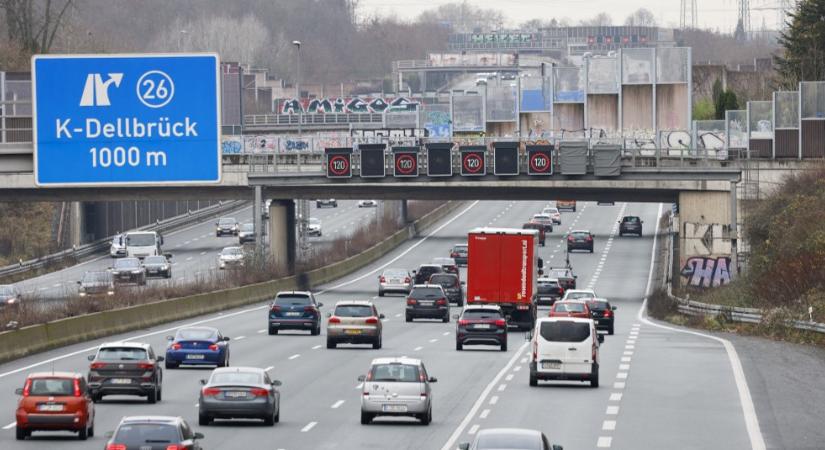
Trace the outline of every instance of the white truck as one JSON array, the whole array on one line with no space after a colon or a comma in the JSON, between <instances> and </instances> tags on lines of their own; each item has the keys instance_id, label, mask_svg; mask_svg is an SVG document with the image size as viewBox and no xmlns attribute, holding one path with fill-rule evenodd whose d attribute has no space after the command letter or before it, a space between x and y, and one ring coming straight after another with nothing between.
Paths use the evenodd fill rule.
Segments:
<instances>
[{"instance_id":1,"label":"white truck","mask_svg":"<svg viewBox=\"0 0 825 450\"><path fill-rule=\"evenodd\" d=\"M161 247L163 244L163 236L154 231L135 231L125 233L126 257L136 257L142 260L148 256L158 256L163 255Z\"/></svg>"}]
</instances>

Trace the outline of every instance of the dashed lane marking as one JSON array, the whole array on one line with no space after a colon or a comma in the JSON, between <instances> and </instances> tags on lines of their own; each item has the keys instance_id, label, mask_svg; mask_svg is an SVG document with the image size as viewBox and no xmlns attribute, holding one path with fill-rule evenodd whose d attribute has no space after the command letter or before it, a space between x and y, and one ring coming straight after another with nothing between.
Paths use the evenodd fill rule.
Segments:
<instances>
[{"instance_id":1,"label":"dashed lane marking","mask_svg":"<svg viewBox=\"0 0 825 450\"><path fill-rule=\"evenodd\" d=\"M503 392L507 387L507 384L502 384L498 386L498 390L499 392Z\"/></svg>"},{"instance_id":2,"label":"dashed lane marking","mask_svg":"<svg viewBox=\"0 0 825 450\"><path fill-rule=\"evenodd\" d=\"M615 430L616 426L616 421L612 420L605 420L602 426L602 430L607 431L611 431Z\"/></svg>"},{"instance_id":3,"label":"dashed lane marking","mask_svg":"<svg viewBox=\"0 0 825 450\"><path fill-rule=\"evenodd\" d=\"M293 355L288 358L289 360L293 360L301 356L300 354L295 354Z\"/></svg>"},{"instance_id":4,"label":"dashed lane marking","mask_svg":"<svg viewBox=\"0 0 825 450\"><path fill-rule=\"evenodd\" d=\"M418 346L420 347L417 347L413 350L415 351L419 351L424 347Z\"/></svg>"},{"instance_id":5,"label":"dashed lane marking","mask_svg":"<svg viewBox=\"0 0 825 450\"><path fill-rule=\"evenodd\" d=\"M355 386L355 390L362 389L363 385L363 383L359 383L359 384Z\"/></svg>"},{"instance_id":6,"label":"dashed lane marking","mask_svg":"<svg viewBox=\"0 0 825 450\"><path fill-rule=\"evenodd\" d=\"M235 338L236 341L245 339L247 337L245 336L239 336Z\"/></svg>"},{"instance_id":7,"label":"dashed lane marking","mask_svg":"<svg viewBox=\"0 0 825 450\"><path fill-rule=\"evenodd\" d=\"M485 409L479 414L479 418L482 419L486 419L490 413L492 411L489 409Z\"/></svg>"},{"instance_id":8,"label":"dashed lane marking","mask_svg":"<svg viewBox=\"0 0 825 450\"><path fill-rule=\"evenodd\" d=\"M331 407L331 409L336 409L340 407L345 401L343 400L337 400Z\"/></svg>"},{"instance_id":9,"label":"dashed lane marking","mask_svg":"<svg viewBox=\"0 0 825 450\"><path fill-rule=\"evenodd\" d=\"M303 433L305 433L309 431L317 425L317 422L311 422L301 429L302 434Z\"/></svg>"},{"instance_id":10,"label":"dashed lane marking","mask_svg":"<svg viewBox=\"0 0 825 450\"><path fill-rule=\"evenodd\" d=\"M624 389L626 385L626 383L624 382L614 382L613 386L615 390L616 389Z\"/></svg>"},{"instance_id":11,"label":"dashed lane marking","mask_svg":"<svg viewBox=\"0 0 825 450\"><path fill-rule=\"evenodd\" d=\"M494 405L498 403L499 397L497 396L492 396L489 402L490 405Z\"/></svg>"},{"instance_id":12,"label":"dashed lane marking","mask_svg":"<svg viewBox=\"0 0 825 450\"><path fill-rule=\"evenodd\" d=\"M628 375L628 373L626 372L618 372L616 378L619 379L627 379Z\"/></svg>"},{"instance_id":13,"label":"dashed lane marking","mask_svg":"<svg viewBox=\"0 0 825 450\"><path fill-rule=\"evenodd\" d=\"M510 374L509 374L505 377L505 381L512 381L512 380L514 376L512 373Z\"/></svg>"},{"instance_id":14,"label":"dashed lane marking","mask_svg":"<svg viewBox=\"0 0 825 450\"><path fill-rule=\"evenodd\" d=\"M597 447L600 448L610 448L612 444L612 437L602 436L598 439L597 443Z\"/></svg>"},{"instance_id":15,"label":"dashed lane marking","mask_svg":"<svg viewBox=\"0 0 825 450\"><path fill-rule=\"evenodd\" d=\"M315 345L317 346L313 346L312 349L313 350L319 349L323 346L321 345Z\"/></svg>"},{"instance_id":16,"label":"dashed lane marking","mask_svg":"<svg viewBox=\"0 0 825 450\"><path fill-rule=\"evenodd\" d=\"M266 329L261 329L256 331L258 332L256 333L260 334L264 333L268 330Z\"/></svg>"},{"instance_id":17,"label":"dashed lane marking","mask_svg":"<svg viewBox=\"0 0 825 450\"><path fill-rule=\"evenodd\" d=\"M619 406L613 405L607 406L605 414L610 415L618 415L619 411Z\"/></svg>"},{"instance_id":18,"label":"dashed lane marking","mask_svg":"<svg viewBox=\"0 0 825 450\"><path fill-rule=\"evenodd\" d=\"M619 370L623 370L626 371L630 369L630 365L628 364L620 364L619 366Z\"/></svg>"},{"instance_id":19,"label":"dashed lane marking","mask_svg":"<svg viewBox=\"0 0 825 450\"><path fill-rule=\"evenodd\" d=\"M15 421L3 427L4 430L8 430L16 426L16 421Z\"/></svg>"},{"instance_id":20,"label":"dashed lane marking","mask_svg":"<svg viewBox=\"0 0 825 450\"><path fill-rule=\"evenodd\" d=\"M275 367L273 366L269 366L263 370L265 370L265 372L267 372L273 369Z\"/></svg>"},{"instance_id":21,"label":"dashed lane marking","mask_svg":"<svg viewBox=\"0 0 825 450\"><path fill-rule=\"evenodd\" d=\"M623 394L621 393L611 393L609 400L610 401L621 401Z\"/></svg>"}]
</instances>

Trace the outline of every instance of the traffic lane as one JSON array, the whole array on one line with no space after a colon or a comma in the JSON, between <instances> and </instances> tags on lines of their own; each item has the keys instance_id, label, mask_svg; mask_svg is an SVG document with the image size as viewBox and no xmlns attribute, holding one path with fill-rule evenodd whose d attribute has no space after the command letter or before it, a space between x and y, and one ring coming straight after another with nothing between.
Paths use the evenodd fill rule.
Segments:
<instances>
[{"instance_id":1,"label":"traffic lane","mask_svg":"<svg viewBox=\"0 0 825 450\"><path fill-rule=\"evenodd\" d=\"M347 236L352 234L360 228L365 226L371 222L377 215L379 208L357 208L357 201L346 200L340 201L337 208L319 208L312 209L310 217L316 217L321 219L322 227L322 236L308 236L308 242L313 243L328 242L338 238Z\"/></svg>"}]
</instances>

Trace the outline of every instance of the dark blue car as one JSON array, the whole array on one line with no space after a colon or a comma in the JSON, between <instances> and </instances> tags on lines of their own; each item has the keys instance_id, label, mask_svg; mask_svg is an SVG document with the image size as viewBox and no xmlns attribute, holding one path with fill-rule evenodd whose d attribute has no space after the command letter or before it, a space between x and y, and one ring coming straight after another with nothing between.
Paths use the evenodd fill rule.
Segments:
<instances>
[{"instance_id":1,"label":"dark blue car","mask_svg":"<svg viewBox=\"0 0 825 450\"><path fill-rule=\"evenodd\" d=\"M187 365L211 365L219 367L229 366L229 337L224 337L217 328L205 327L189 327L179 329L174 337L168 336L169 343L166 350L165 367L170 370L182 364Z\"/></svg>"},{"instance_id":2,"label":"dark blue car","mask_svg":"<svg viewBox=\"0 0 825 450\"><path fill-rule=\"evenodd\" d=\"M324 305L317 302L312 293L307 291L287 291L278 293L270 305L268 312L268 331L271 336L282 330L307 330L312 335L319 335L321 330L321 315L320 308Z\"/></svg>"}]
</instances>

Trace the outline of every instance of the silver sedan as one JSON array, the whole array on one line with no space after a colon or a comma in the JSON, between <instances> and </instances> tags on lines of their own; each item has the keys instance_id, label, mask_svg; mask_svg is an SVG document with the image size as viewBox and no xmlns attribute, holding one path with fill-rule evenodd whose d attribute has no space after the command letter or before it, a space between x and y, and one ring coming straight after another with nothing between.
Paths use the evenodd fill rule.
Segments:
<instances>
[{"instance_id":1,"label":"silver sedan","mask_svg":"<svg viewBox=\"0 0 825 450\"><path fill-rule=\"evenodd\" d=\"M413 279L408 270L396 268L386 268L378 278L379 282L378 295L383 297L385 293L392 292L407 294L409 294L413 286Z\"/></svg>"},{"instance_id":2,"label":"silver sedan","mask_svg":"<svg viewBox=\"0 0 825 450\"><path fill-rule=\"evenodd\" d=\"M266 425L272 426L280 420L280 392L275 388L281 385L280 381L271 379L264 369L249 367L226 367L215 369L208 380L201 380L203 387L200 394L199 403L199 424L203 426L210 425L215 418L228 419L233 418L262 419Z\"/></svg>"}]
</instances>

